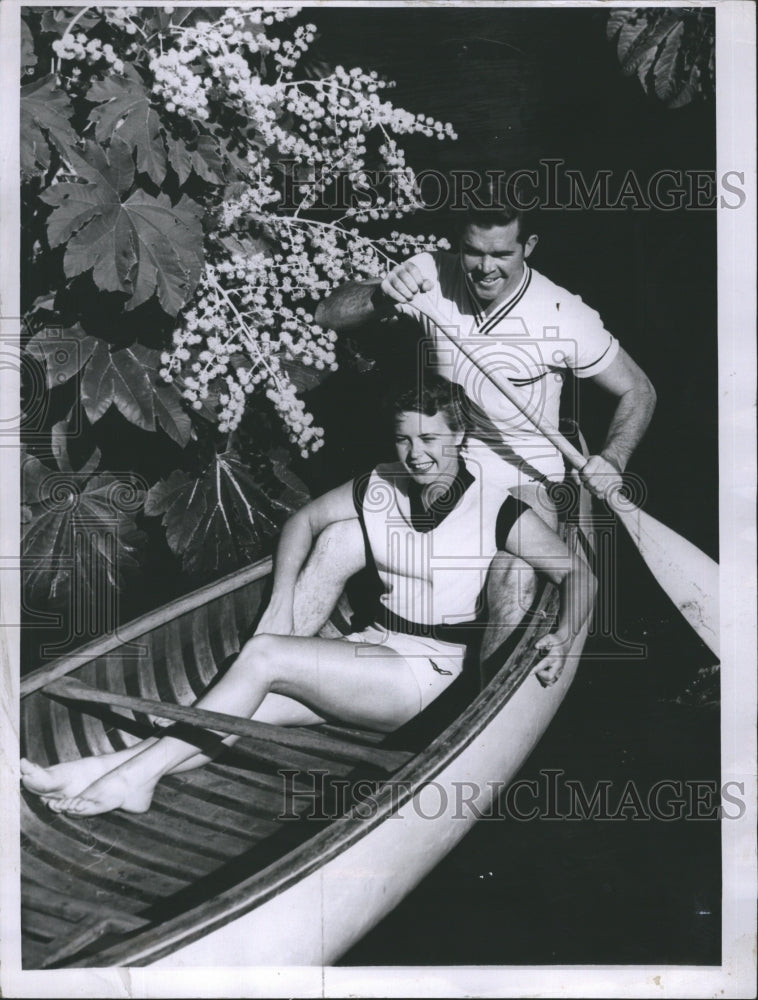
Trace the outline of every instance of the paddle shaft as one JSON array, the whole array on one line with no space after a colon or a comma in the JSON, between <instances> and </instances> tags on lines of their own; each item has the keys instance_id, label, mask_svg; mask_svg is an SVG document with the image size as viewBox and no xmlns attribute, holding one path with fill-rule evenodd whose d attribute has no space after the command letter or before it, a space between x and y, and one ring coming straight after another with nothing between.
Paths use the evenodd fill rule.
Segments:
<instances>
[{"instance_id":1,"label":"paddle shaft","mask_svg":"<svg viewBox=\"0 0 758 1000\"><path fill-rule=\"evenodd\" d=\"M531 403L507 378L496 371L486 368L464 341L450 333L448 328L452 325L436 309L425 302L420 308L422 313L435 324L440 331L540 432L545 438L551 442L575 469L580 470L586 463L586 457L579 451L548 421L535 411L535 407Z\"/></svg>"},{"instance_id":2,"label":"paddle shaft","mask_svg":"<svg viewBox=\"0 0 758 1000\"><path fill-rule=\"evenodd\" d=\"M369 763L386 770L395 770L408 759L409 754L372 748L362 748L352 743L347 746L338 739L319 733L308 732L297 728L277 726L227 714L97 689L73 678L60 678L45 686L42 692L52 696L122 708L171 720L190 726L227 734L253 738L321 754L349 757Z\"/></svg>"}]
</instances>

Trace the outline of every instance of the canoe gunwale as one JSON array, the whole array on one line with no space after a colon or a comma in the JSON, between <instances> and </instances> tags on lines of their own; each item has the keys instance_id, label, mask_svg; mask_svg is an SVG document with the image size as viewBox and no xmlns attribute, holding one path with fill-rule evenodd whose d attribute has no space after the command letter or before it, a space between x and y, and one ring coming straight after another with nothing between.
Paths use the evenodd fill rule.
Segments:
<instances>
[{"instance_id":1,"label":"canoe gunwale","mask_svg":"<svg viewBox=\"0 0 758 1000\"><path fill-rule=\"evenodd\" d=\"M38 668L20 680L20 699L24 698L42 688L47 684L83 667L89 663L150 632L157 627L193 611L214 599L219 598L270 575L273 567L273 559L269 555L249 566L231 573L186 595L175 599L117 628L115 632L91 641L70 654L55 661L50 665Z\"/></svg>"}]
</instances>

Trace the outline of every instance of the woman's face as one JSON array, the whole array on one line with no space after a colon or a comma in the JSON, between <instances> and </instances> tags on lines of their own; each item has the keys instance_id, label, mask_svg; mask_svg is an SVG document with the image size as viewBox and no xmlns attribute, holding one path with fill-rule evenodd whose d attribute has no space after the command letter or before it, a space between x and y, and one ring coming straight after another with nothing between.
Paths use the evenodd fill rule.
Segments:
<instances>
[{"instance_id":1,"label":"woman's face","mask_svg":"<svg viewBox=\"0 0 758 1000\"><path fill-rule=\"evenodd\" d=\"M395 426L395 444L399 460L403 463L416 483L423 486L454 478L458 469L459 454L464 435L462 431L453 431L448 425L443 414L439 412L431 416L416 412L403 412L397 416Z\"/></svg>"}]
</instances>

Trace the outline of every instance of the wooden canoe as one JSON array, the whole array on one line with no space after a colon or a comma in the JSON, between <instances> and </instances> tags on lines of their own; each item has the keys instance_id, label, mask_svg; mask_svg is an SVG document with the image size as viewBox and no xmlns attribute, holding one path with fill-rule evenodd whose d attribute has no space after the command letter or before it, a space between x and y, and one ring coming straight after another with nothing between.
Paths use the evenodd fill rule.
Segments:
<instances>
[{"instance_id":1,"label":"wooden canoe","mask_svg":"<svg viewBox=\"0 0 758 1000\"><path fill-rule=\"evenodd\" d=\"M390 737L333 726L293 729L266 726L269 735L246 737L210 766L162 780L148 814L115 813L83 820L52 813L37 797L24 793L22 807L22 923L24 968L331 965L393 908L456 845L493 800L496 783L512 780L548 725L572 682L586 633L579 635L559 682L544 689L533 674L535 639L549 629L557 606L555 588L543 583L526 626L502 643L493 624L495 653L487 659L494 676L478 694L452 690L416 721ZM45 694L46 684L67 677L112 692L187 705L193 703L246 638L263 599L271 562L267 559L163 607L22 679L22 754L44 765L123 747L156 730L151 715ZM569 545L586 549L591 533L589 497L583 492L573 500L564 528ZM350 629L340 610L326 628Z\"/></svg>"}]
</instances>

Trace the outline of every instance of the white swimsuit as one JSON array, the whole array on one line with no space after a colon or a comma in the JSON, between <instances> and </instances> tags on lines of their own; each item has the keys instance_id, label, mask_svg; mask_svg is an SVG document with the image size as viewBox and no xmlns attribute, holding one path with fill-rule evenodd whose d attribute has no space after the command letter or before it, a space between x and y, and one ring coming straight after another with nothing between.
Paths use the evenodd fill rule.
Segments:
<instances>
[{"instance_id":1,"label":"white swimsuit","mask_svg":"<svg viewBox=\"0 0 758 1000\"><path fill-rule=\"evenodd\" d=\"M407 661L417 681L423 709L461 674L468 642L475 641L482 628L480 621L486 579L491 561L526 506L508 493L504 501L502 490L487 486L461 461L458 473L449 490L424 511L419 489L400 463L380 466L354 484L355 503L367 546L367 557L373 563L382 586L374 624L345 638L352 642L388 646Z\"/></svg>"}]
</instances>

